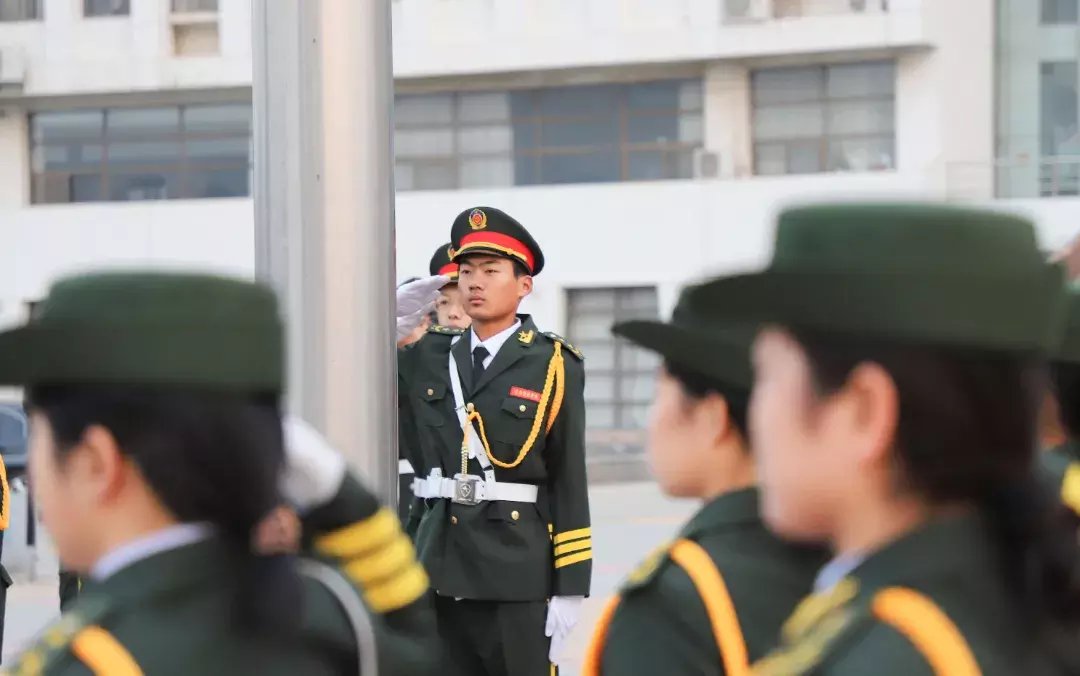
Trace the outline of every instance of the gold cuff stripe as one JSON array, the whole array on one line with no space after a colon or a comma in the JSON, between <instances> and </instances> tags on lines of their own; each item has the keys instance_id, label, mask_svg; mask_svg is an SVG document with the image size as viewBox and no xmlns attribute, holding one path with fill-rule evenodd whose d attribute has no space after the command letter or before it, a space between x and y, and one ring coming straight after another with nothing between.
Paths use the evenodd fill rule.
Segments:
<instances>
[{"instance_id":1,"label":"gold cuff stripe","mask_svg":"<svg viewBox=\"0 0 1080 676\"><path fill-rule=\"evenodd\" d=\"M428 577L420 563L415 563L402 573L364 589L364 596L369 607L376 613L388 613L405 607L422 597L427 591L429 587Z\"/></svg>"},{"instance_id":2,"label":"gold cuff stripe","mask_svg":"<svg viewBox=\"0 0 1080 676\"><path fill-rule=\"evenodd\" d=\"M567 554L592 548L591 538L587 538L585 539L561 545L555 547L554 552L555 556L558 557Z\"/></svg>"},{"instance_id":3,"label":"gold cuff stripe","mask_svg":"<svg viewBox=\"0 0 1080 676\"><path fill-rule=\"evenodd\" d=\"M949 674L953 676L979 676L981 672L977 662L964 636L948 616L929 598L911 589L902 587L891 587L878 592L872 602L872 612L879 621L889 625L907 638L926 660L935 674Z\"/></svg>"},{"instance_id":4,"label":"gold cuff stripe","mask_svg":"<svg viewBox=\"0 0 1080 676\"><path fill-rule=\"evenodd\" d=\"M1064 503L1080 516L1080 462L1073 462L1068 467L1062 484L1061 497Z\"/></svg>"},{"instance_id":5,"label":"gold cuff stripe","mask_svg":"<svg viewBox=\"0 0 1080 676\"><path fill-rule=\"evenodd\" d=\"M562 568L574 564L591 560L592 558L592 550L591 549L574 554L572 554L556 559L555 564L556 569Z\"/></svg>"},{"instance_id":6,"label":"gold cuff stripe","mask_svg":"<svg viewBox=\"0 0 1080 676\"><path fill-rule=\"evenodd\" d=\"M579 539L585 537L591 537L591 528L587 527L584 528L568 531L556 534L554 538L554 543L558 545L571 540Z\"/></svg>"},{"instance_id":7,"label":"gold cuff stripe","mask_svg":"<svg viewBox=\"0 0 1080 676\"><path fill-rule=\"evenodd\" d=\"M71 647L72 653L96 676L142 676L143 672L129 652L107 631L97 626L90 626L80 631L74 638Z\"/></svg>"},{"instance_id":8,"label":"gold cuff stripe","mask_svg":"<svg viewBox=\"0 0 1080 676\"><path fill-rule=\"evenodd\" d=\"M344 567L349 577L355 580L365 588L399 574L407 569L415 560L415 552L413 546L406 536L401 535L398 539L377 551L360 557L356 557L346 563Z\"/></svg>"},{"instance_id":9,"label":"gold cuff stripe","mask_svg":"<svg viewBox=\"0 0 1080 676\"><path fill-rule=\"evenodd\" d=\"M381 508L372 516L317 538L314 544L316 550L321 554L332 557L344 559L355 558L373 550L380 549L393 541L401 532L400 523L396 514L385 508Z\"/></svg>"}]
</instances>

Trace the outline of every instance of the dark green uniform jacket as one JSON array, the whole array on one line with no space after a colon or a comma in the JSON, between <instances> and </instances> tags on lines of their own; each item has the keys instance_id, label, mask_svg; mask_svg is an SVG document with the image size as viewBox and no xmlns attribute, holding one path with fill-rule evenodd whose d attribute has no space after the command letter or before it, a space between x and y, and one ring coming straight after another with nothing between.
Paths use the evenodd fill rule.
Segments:
<instances>
[{"instance_id":1,"label":"dark green uniform jacket","mask_svg":"<svg viewBox=\"0 0 1080 676\"><path fill-rule=\"evenodd\" d=\"M128 565L102 582L87 582L73 607L41 635L38 644L21 656L10 672L16 674L131 676L164 674L213 676L238 674L285 675L356 675L360 670L355 629L338 598L322 583L304 576L302 606L296 609L301 621L301 631L285 637L256 636L246 632L236 623L234 581L247 572L242 561L226 543L214 538L165 551ZM380 674L431 674L439 656L426 578L393 511L383 507L351 477L347 477L335 498L304 517L304 533L308 554L338 568L373 616Z\"/></svg>"},{"instance_id":2,"label":"dark green uniform jacket","mask_svg":"<svg viewBox=\"0 0 1080 676\"><path fill-rule=\"evenodd\" d=\"M930 601L960 631L983 676L1040 676L1062 673L1049 666L1047 657L1035 648L1021 614L1007 592L997 550L988 526L978 514L939 519L892 543L863 561L849 576L829 590L806 599L783 628L785 645L754 667L754 675L826 674L840 676L933 676L928 660L909 637L885 618L896 615L906 593L891 594L884 591L899 588L914 590ZM930 612L904 612L916 628L929 629L939 645L952 646ZM968 670L938 673L973 673Z\"/></svg>"},{"instance_id":3,"label":"dark green uniform jacket","mask_svg":"<svg viewBox=\"0 0 1080 676\"><path fill-rule=\"evenodd\" d=\"M540 333L531 318L522 314L520 331L505 342L477 384L472 381L471 333L435 327L419 342L400 352L399 367L402 379L402 417L407 420L424 474L436 466L447 478L461 473L463 433L455 409L447 362L454 337L462 336L453 346L465 399L479 411L492 454L500 462L514 464L533 436L529 451L513 469L494 466L496 481L533 484L539 487L538 503L487 502L474 506L455 504L446 499L430 500L416 539L420 557L432 577L432 587L441 595L475 600L536 601L555 595L588 595L592 554L584 447L585 413L583 392L584 374L580 353L556 335ZM548 374L557 343L564 361L563 398L552 427L547 429L557 384L548 382ZM533 434L544 393L551 395L537 434ZM483 476L479 463L474 459L468 461L468 474Z\"/></svg>"},{"instance_id":4,"label":"dark green uniform jacket","mask_svg":"<svg viewBox=\"0 0 1080 676\"><path fill-rule=\"evenodd\" d=\"M821 551L785 544L767 531L758 514L758 490L747 489L720 496L704 506L681 531L679 538L692 540L702 546L719 571L731 597L751 660L760 658L777 643L781 624L811 589L814 577L826 558ZM705 606L695 584L685 570L670 559L667 546L642 564L625 586L611 620L600 660L600 673L607 675L655 674L673 675L724 674L721 656Z\"/></svg>"},{"instance_id":5,"label":"dark green uniform jacket","mask_svg":"<svg viewBox=\"0 0 1080 676\"><path fill-rule=\"evenodd\" d=\"M1051 491L1060 497L1067 506L1080 516L1080 447L1073 441L1069 441L1064 444L1042 453L1039 458L1040 468L1048 482Z\"/></svg>"}]
</instances>

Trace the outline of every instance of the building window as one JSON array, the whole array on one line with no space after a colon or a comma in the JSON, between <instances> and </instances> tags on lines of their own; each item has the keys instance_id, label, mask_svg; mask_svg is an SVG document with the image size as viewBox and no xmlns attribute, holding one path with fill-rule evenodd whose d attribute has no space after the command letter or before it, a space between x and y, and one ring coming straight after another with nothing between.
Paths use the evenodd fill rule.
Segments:
<instances>
[{"instance_id":1,"label":"building window","mask_svg":"<svg viewBox=\"0 0 1080 676\"><path fill-rule=\"evenodd\" d=\"M250 192L251 138L251 106L247 103L176 106L172 107L96 109L38 113L31 116L34 203L55 203L248 196Z\"/></svg>"},{"instance_id":2,"label":"building window","mask_svg":"<svg viewBox=\"0 0 1080 676\"><path fill-rule=\"evenodd\" d=\"M1078 84L1080 77L1077 61L1058 61L1040 63L1040 97L1040 195L1044 196L1080 194L1080 165L1075 158L1080 155L1080 116L1078 112Z\"/></svg>"},{"instance_id":3,"label":"building window","mask_svg":"<svg viewBox=\"0 0 1080 676\"><path fill-rule=\"evenodd\" d=\"M587 412L587 445L590 454L641 452L644 448L643 431L646 427L648 411L652 401L659 359L655 354L636 347L611 333L613 323L634 319L655 319L659 316L657 291L655 287L576 289L568 291L568 338L585 353L585 400Z\"/></svg>"},{"instance_id":4,"label":"building window","mask_svg":"<svg viewBox=\"0 0 1080 676\"><path fill-rule=\"evenodd\" d=\"M173 14L204 13L214 13L218 12L218 0L171 0L172 10Z\"/></svg>"},{"instance_id":5,"label":"building window","mask_svg":"<svg viewBox=\"0 0 1080 676\"><path fill-rule=\"evenodd\" d=\"M84 16L89 17L116 16L125 16L130 14L130 0L84 0Z\"/></svg>"},{"instance_id":6,"label":"building window","mask_svg":"<svg viewBox=\"0 0 1080 676\"><path fill-rule=\"evenodd\" d=\"M0 22L7 22L30 21L42 19L42 8L43 0L0 0Z\"/></svg>"},{"instance_id":7,"label":"building window","mask_svg":"<svg viewBox=\"0 0 1080 676\"><path fill-rule=\"evenodd\" d=\"M1077 24L1080 13L1080 1L1076 0L1042 0L1041 5L1041 24Z\"/></svg>"},{"instance_id":8,"label":"building window","mask_svg":"<svg viewBox=\"0 0 1080 676\"><path fill-rule=\"evenodd\" d=\"M676 179L693 177L693 152L703 145L702 86L699 80L664 80L637 84L579 86L509 91L398 96L395 110L396 184L400 190Z\"/></svg>"},{"instance_id":9,"label":"building window","mask_svg":"<svg viewBox=\"0 0 1080 676\"><path fill-rule=\"evenodd\" d=\"M752 87L755 172L762 175L791 174L844 171L872 171L893 169L895 153L894 95L895 89L895 64L889 61L822 66L768 69L753 72Z\"/></svg>"}]
</instances>

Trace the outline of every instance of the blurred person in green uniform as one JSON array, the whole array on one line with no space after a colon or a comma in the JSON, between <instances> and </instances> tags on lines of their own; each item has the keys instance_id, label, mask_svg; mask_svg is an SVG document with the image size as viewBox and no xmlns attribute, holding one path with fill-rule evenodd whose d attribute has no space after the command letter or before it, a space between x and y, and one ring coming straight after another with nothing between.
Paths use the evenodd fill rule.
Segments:
<instances>
[{"instance_id":1,"label":"blurred person in green uniform","mask_svg":"<svg viewBox=\"0 0 1080 676\"><path fill-rule=\"evenodd\" d=\"M728 277L705 284L691 296L719 316L761 327L752 350L755 379L748 417L767 525L784 538L828 543L835 557L819 574L813 595L802 602L783 627L782 646L753 666L753 674L904 675L933 674L993 676L1075 674L1080 595L1076 538L1035 472L1037 411L1044 387L1040 359L1055 345L1065 295L1060 270L1042 260L1030 222L1011 215L933 205L847 204L794 208L780 215L772 264L762 272Z\"/></svg>"},{"instance_id":2,"label":"blurred person in green uniform","mask_svg":"<svg viewBox=\"0 0 1080 676\"><path fill-rule=\"evenodd\" d=\"M439 631L448 673L484 676L549 676L562 656L563 645L574 625L590 584L592 551L584 444L585 417L583 356L560 336L540 331L530 316L517 312L544 266L544 256L535 239L517 220L496 208L478 207L464 211L452 222L451 239L459 269L458 286L472 324L468 330L436 326L421 341L399 352L402 424L415 431L414 443L429 474L417 482L415 494L429 503L416 537L420 557L432 578Z\"/></svg>"},{"instance_id":3,"label":"blurred person in green uniform","mask_svg":"<svg viewBox=\"0 0 1080 676\"><path fill-rule=\"evenodd\" d=\"M392 511L382 507L346 470L344 458L300 420L283 421L280 409L284 368L283 332L273 292L257 284L205 275L149 273L101 273L69 278L54 285L35 322L0 334L0 383L25 386L31 429L29 469L43 520L65 565L84 579L77 602L10 669L15 674L299 674L428 673L431 663L433 627L426 577ZM306 559L258 551L259 525L281 504L290 504L302 517Z\"/></svg>"},{"instance_id":4,"label":"blurred person in green uniform","mask_svg":"<svg viewBox=\"0 0 1080 676\"><path fill-rule=\"evenodd\" d=\"M1041 462L1052 488L1061 498L1063 503L1076 514L1080 516L1080 286L1075 283L1069 287L1068 313L1061 343L1050 364L1052 401L1063 434L1058 443L1052 445L1041 455Z\"/></svg>"},{"instance_id":5,"label":"blurred person in green uniform","mask_svg":"<svg viewBox=\"0 0 1080 676\"><path fill-rule=\"evenodd\" d=\"M822 550L786 544L767 530L759 513L754 462L747 436L746 416L751 378L749 359L750 333L723 329L723 317L711 314L708 306L692 306L684 291L669 323L636 320L615 326L614 333L663 357L648 427L648 446L651 469L665 495L703 500L703 506L680 531L679 536L646 559L602 612L583 669L585 676L642 674L746 674L750 663L774 647L782 623L808 592L825 557Z\"/></svg>"}]
</instances>

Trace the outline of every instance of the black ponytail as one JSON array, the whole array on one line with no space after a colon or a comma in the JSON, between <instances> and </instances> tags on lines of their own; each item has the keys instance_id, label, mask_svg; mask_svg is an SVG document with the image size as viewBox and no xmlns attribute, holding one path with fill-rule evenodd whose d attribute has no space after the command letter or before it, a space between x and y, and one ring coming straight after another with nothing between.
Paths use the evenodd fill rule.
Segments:
<instances>
[{"instance_id":1,"label":"black ponytail","mask_svg":"<svg viewBox=\"0 0 1080 676\"><path fill-rule=\"evenodd\" d=\"M161 502L180 522L209 522L232 548L239 561L237 580L222 580L237 590L237 620L246 628L262 632L285 632L296 628L300 596L300 582L290 558L258 556L251 549L255 526L282 502L278 489L278 479L284 459L284 443L280 411L276 396L254 397L216 392L128 386L72 385L33 387L28 393L26 406L43 414L50 424L60 458L69 452L90 425L100 425L111 431L123 453L130 457Z\"/></svg>"},{"instance_id":2,"label":"black ponytail","mask_svg":"<svg viewBox=\"0 0 1080 676\"><path fill-rule=\"evenodd\" d=\"M1077 520L1046 487L1036 471L1038 409L1047 381L1045 370L1034 358L973 350L908 346L795 331L796 338L807 354L818 395L825 396L840 389L858 363L874 362L887 370L895 383L901 408L894 447L901 487L937 504L971 503L981 509L996 533L1003 576L1037 641L1044 642L1064 666L1075 667L1080 659L1080 546Z\"/></svg>"}]
</instances>

